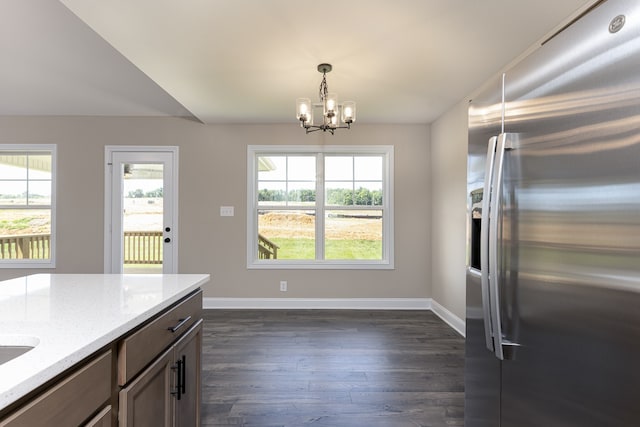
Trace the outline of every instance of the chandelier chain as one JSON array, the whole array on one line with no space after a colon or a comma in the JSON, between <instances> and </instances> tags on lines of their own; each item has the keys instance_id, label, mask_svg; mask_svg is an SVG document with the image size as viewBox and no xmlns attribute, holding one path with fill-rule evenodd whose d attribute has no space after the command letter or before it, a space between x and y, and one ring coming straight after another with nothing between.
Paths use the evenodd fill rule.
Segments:
<instances>
[{"instance_id":1,"label":"chandelier chain","mask_svg":"<svg viewBox=\"0 0 640 427\"><path fill-rule=\"evenodd\" d=\"M319 89L319 96L322 102L324 102L328 94L328 86L326 80L326 72L323 72L323 76Z\"/></svg>"}]
</instances>

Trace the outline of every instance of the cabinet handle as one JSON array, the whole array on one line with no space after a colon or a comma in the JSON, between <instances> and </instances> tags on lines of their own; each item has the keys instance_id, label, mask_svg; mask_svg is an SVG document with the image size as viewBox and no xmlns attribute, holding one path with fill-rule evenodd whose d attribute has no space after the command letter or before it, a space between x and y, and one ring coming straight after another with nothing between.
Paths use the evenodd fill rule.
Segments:
<instances>
[{"instance_id":1,"label":"cabinet handle","mask_svg":"<svg viewBox=\"0 0 640 427\"><path fill-rule=\"evenodd\" d=\"M184 325L191 320L192 316L187 316L186 318L180 319L178 324L172 327L166 328L173 333L174 333L177 331Z\"/></svg>"}]
</instances>

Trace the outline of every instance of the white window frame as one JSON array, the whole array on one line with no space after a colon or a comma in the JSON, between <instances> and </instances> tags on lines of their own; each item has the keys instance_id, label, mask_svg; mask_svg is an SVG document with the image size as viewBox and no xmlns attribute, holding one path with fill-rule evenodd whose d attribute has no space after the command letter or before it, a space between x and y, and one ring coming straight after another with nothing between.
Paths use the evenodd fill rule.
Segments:
<instances>
[{"instance_id":1,"label":"white window frame","mask_svg":"<svg viewBox=\"0 0 640 427\"><path fill-rule=\"evenodd\" d=\"M51 214L51 227L50 238L49 259L20 259L0 260L0 269L31 269L44 268L51 269L56 267L56 203L57 173L57 144L2 144L0 147L0 153L6 151L27 153L34 153L51 152L51 203L49 207ZM36 209L43 209L42 205L33 208Z\"/></svg>"},{"instance_id":2,"label":"white window frame","mask_svg":"<svg viewBox=\"0 0 640 427\"><path fill-rule=\"evenodd\" d=\"M247 153L247 269L384 269L389 270L394 269L394 196L393 192L394 164L394 147L390 145L361 145L349 146L325 145L319 146L297 145L248 145ZM316 208L316 248L322 248L324 241L323 221L325 208L324 185L324 164L323 160L325 155L381 155L383 159L383 202L379 209L383 211L382 238L382 258L378 260L326 260L322 259L306 260L258 259L258 210L266 208L258 205L257 193L258 189L258 157L266 155L295 155L298 154L313 154L318 156L316 176L317 182ZM327 207L328 210L336 207Z\"/></svg>"}]
</instances>

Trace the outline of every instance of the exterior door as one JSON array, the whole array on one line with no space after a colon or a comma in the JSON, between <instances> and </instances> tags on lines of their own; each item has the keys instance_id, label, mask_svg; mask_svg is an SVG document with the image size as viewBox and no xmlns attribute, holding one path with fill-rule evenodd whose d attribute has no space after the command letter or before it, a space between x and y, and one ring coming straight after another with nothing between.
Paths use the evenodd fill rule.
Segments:
<instances>
[{"instance_id":1,"label":"exterior door","mask_svg":"<svg viewBox=\"0 0 640 427\"><path fill-rule=\"evenodd\" d=\"M107 158L105 216L105 272L114 273L177 273L177 267L177 182L177 147L107 147L106 158Z\"/></svg>"}]
</instances>

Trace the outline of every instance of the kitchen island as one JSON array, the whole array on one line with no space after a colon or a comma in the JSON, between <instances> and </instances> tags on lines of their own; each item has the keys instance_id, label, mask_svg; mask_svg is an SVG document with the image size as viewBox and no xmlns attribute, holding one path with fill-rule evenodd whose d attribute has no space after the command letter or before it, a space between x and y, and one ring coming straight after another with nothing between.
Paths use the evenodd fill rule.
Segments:
<instances>
[{"instance_id":1,"label":"kitchen island","mask_svg":"<svg viewBox=\"0 0 640 427\"><path fill-rule=\"evenodd\" d=\"M57 274L38 274L0 282L0 345L26 345L34 348L25 353L0 365L0 419L16 409L16 404L33 395L34 390L50 385L52 381L103 351L109 351L109 360L118 360L118 367L125 366L126 360L121 361L120 347L125 348L124 338L194 293L210 279L207 274L147 275Z\"/></svg>"}]
</instances>

